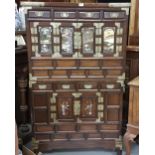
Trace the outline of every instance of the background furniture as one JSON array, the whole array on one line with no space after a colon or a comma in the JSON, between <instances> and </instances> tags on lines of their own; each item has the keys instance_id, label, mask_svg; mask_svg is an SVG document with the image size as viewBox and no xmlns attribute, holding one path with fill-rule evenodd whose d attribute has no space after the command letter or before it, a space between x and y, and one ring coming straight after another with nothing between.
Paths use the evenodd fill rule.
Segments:
<instances>
[{"instance_id":1,"label":"background furniture","mask_svg":"<svg viewBox=\"0 0 155 155\"><path fill-rule=\"evenodd\" d=\"M129 108L128 119L127 130L124 136L124 142L126 150L126 155L130 155L131 153L131 143L134 139L139 133L139 77L136 77L135 79L130 82L129 81L130 91Z\"/></svg>"},{"instance_id":2,"label":"background furniture","mask_svg":"<svg viewBox=\"0 0 155 155\"><path fill-rule=\"evenodd\" d=\"M127 38L127 30L129 9L126 3L124 6L104 4L77 4L65 3L65 5L61 3L44 3L43 7L33 7L27 14L27 38L29 65L29 87L31 99L32 114L33 120L32 119L35 142L35 149L38 146L39 151L48 151L56 149L98 148L113 149L121 149L120 141L122 117L122 101L125 65L125 54Z\"/></svg>"}]
</instances>

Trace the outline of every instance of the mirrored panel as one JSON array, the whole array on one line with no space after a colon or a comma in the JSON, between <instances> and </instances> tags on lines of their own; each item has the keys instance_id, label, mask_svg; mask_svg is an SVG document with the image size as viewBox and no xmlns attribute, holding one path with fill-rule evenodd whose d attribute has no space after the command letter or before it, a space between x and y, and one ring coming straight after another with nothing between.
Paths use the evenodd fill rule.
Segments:
<instances>
[{"instance_id":1,"label":"mirrored panel","mask_svg":"<svg viewBox=\"0 0 155 155\"><path fill-rule=\"evenodd\" d=\"M103 36L104 46L103 50L104 48L104 53L108 53L106 54L110 53L109 54L114 52L114 48L115 38L115 27L105 27L107 28L103 28Z\"/></svg>"},{"instance_id":2,"label":"mirrored panel","mask_svg":"<svg viewBox=\"0 0 155 155\"><path fill-rule=\"evenodd\" d=\"M51 49L52 43L52 27L39 27L39 37L40 49L40 53L51 53L52 51L52 47Z\"/></svg>"},{"instance_id":3,"label":"mirrored panel","mask_svg":"<svg viewBox=\"0 0 155 155\"><path fill-rule=\"evenodd\" d=\"M82 44L83 42L82 46L82 50L84 54L93 54L94 52L94 27L86 27L82 28Z\"/></svg>"},{"instance_id":4,"label":"mirrored panel","mask_svg":"<svg viewBox=\"0 0 155 155\"><path fill-rule=\"evenodd\" d=\"M73 52L73 28L69 27L62 27L60 28L61 36L61 46L62 54L72 54Z\"/></svg>"}]
</instances>

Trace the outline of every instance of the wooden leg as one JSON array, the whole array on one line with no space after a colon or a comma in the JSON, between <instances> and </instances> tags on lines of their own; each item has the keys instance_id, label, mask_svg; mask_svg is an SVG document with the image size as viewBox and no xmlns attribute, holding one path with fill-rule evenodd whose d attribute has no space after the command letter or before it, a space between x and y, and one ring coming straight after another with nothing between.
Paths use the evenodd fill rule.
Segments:
<instances>
[{"instance_id":1,"label":"wooden leg","mask_svg":"<svg viewBox=\"0 0 155 155\"><path fill-rule=\"evenodd\" d=\"M122 150L117 150L117 155L122 155Z\"/></svg>"},{"instance_id":2,"label":"wooden leg","mask_svg":"<svg viewBox=\"0 0 155 155\"><path fill-rule=\"evenodd\" d=\"M133 141L136 136L137 135L134 135L128 132L126 132L123 139L124 139L124 142L126 151L126 155L131 155L131 142L133 142Z\"/></svg>"}]
</instances>

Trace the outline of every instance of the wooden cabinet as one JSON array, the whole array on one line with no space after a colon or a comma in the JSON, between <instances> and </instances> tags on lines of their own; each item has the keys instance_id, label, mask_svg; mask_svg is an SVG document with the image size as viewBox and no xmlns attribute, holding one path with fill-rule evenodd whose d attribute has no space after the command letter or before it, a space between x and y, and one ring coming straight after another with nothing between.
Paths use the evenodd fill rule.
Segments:
<instances>
[{"instance_id":1,"label":"wooden cabinet","mask_svg":"<svg viewBox=\"0 0 155 155\"><path fill-rule=\"evenodd\" d=\"M56 149L99 148L110 149L117 149L119 143L121 132L122 106L122 99L124 78L125 53L127 36L128 14L128 7L126 3L122 9L123 4L119 5L101 4L76 4L66 3L65 5L60 3L46 3L41 7L34 7L27 12L27 34L29 65L29 87L31 94L31 101L33 121L33 126L34 136L37 142L40 151L50 151Z\"/></svg>"},{"instance_id":2,"label":"wooden cabinet","mask_svg":"<svg viewBox=\"0 0 155 155\"><path fill-rule=\"evenodd\" d=\"M127 126L127 130L124 136L124 141L126 149L126 155L130 155L131 153L131 142L135 140L134 139L139 133L139 77L136 77L135 79L130 82L129 81L130 90L129 105L128 122Z\"/></svg>"}]
</instances>

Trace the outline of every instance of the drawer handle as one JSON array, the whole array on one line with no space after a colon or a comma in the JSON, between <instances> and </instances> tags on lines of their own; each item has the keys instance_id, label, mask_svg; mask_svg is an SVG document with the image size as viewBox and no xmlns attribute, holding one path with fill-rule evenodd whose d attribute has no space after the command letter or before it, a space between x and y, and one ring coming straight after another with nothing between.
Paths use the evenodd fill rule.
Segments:
<instances>
[{"instance_id":1,"label":"drawer handle","mask_svg":"<svg viewBox=\"0 0 155 155\"><path fill-rule=\"evenodd\" d=\"M93 86L90 84L85 84L84 87L86 89L91 89Z\"/></svg>"},{"instance_id":2,"label":"drawer handle","mask_svg":"<svg viewBox=\"0 0 155 155\"><path fill-rule=\"evenodd\" d=\"M66 89L70 89L70 85L65 84L61 86L63 87L61 88Z\"/></svg>"},{"instance_id":3,"label":"drawer handle","mask_svg":"<svg viewBox=\"0 0 155 155\"><path fill-rule=\"evenodd\" d=\"M60 14L60 16L65 18L69 17L69 13L65 12L64 12Z\"/></svg>"},{"instance_id":4,"label":"drawer handle","mask_svg":"<svg viewBox=\"0 0 155 155\"><path fill-rule=\"evenodd\" d=\"M114 84L108 84L107 83L106 88L111 89L115 88L114 87Z\"/></svg>"},{"instance_id":5,"label":"drawer handle","mask_svg":"<svg viewBox=\"0 0 155 155\"><path fill-rule=\"evenodd\" d=\"M44 12L40 12L42 11L38 12L35 12L35 15L39 17L43 16Z\"/></svg>"},{"instance_id":6,"label":"drawer handle","mask_svg":"<svg viewBox=\"0 0 155 155\"><path fill-rule=\"evenodd\" d=\"M39 87L38 85L39 89L46 89L47 87L47 85L39 85Z\"/></svg>"}]
</instances>

